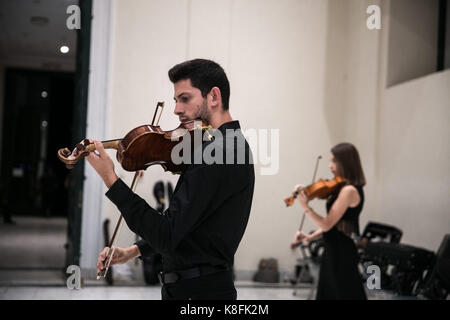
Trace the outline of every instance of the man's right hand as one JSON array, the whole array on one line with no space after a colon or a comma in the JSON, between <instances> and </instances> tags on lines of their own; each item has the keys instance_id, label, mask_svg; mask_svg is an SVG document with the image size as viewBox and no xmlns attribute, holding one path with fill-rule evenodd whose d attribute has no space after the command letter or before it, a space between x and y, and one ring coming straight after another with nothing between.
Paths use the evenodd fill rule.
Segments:
<instances>
[{"instance_id":1,"label":"man's right hand","mask_svg":"<svg viewBox=\"0 0 450 320\"><path fill-rule=\"evenodd\" d=\"M111 247L109 255L113 254L111 260L110 265L121 264L125 263L131 259L140 256L139 248L135 245L132 246L128 248ZM105 260L108 249L109 248L105 247L98 257L97 266L97 273L104 269L107 262Z\"/></svg>"}]
</instances>

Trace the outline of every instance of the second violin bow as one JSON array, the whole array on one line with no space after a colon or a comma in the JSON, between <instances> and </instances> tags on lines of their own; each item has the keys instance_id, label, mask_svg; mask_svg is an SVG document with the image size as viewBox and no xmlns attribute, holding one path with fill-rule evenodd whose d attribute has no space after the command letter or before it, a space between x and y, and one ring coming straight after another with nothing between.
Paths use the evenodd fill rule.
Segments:
<instances>
[{"instance_id":1,"label":"second violin bow","mask_svg":"<svg viewBox=\"0 0 450 320\"><path fill-rule=\"evenodd\" d=\"M320 154L317 158L316 163L316 165L312 180L312 184L314 183L316 176L318 168L318 166L319 162L322 157ZM299 231L302 231L302 229L305 217L306 211L304 211L303 214L301 222L299 229Z\"/></svg>"}]
</instances>

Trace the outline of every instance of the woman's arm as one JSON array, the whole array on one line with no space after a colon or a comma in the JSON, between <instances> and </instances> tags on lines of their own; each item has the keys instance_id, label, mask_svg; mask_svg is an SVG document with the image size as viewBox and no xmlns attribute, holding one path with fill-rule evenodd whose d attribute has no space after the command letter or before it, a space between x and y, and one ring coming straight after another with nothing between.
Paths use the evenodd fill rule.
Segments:
<instances>
[{"instance_id":1,"label":"woman's arm","mask_svg":"<svg viewBox=\"0 0 450 320\"><path fill-rule=\"evenodd\" d=\"M348 207L352 204L357 203L356 196L359 200L359 195L355 187L351 186L345 186L340 190L338 197L333 204L327 216L323 217L317 214L308 204L309 201L303 191L298 196L300 204L307 214L320 229L324 232L328 231L341 219Z\"/></svg>"},{"instance_id":2,"label":"woman's arm","mask_svg":"<svg viewBox=\"0 0 450 320\"><path fill-rule=\"evenodd\" d=\"M311 234L308 235L308 239L306 240L311 241L318 239L321 235L322 235L323 231L321 228L318 228L316 231Z\"/></svg>"},{"instance_id":3,"label":"woman's arm","mask_svg":"<svg viewBox=\"0 0 450 320\"><path fill-rule=\"evenodd\" d=\"M294 237L294 241L291 243L291 247L292 249L296 247L300 242L309 242L314 240L318 238L323 232L323 230L319 228L314 232L312 234L306 235L306 234L299 230L296 233Z\"/></svg>"}]
</instances>

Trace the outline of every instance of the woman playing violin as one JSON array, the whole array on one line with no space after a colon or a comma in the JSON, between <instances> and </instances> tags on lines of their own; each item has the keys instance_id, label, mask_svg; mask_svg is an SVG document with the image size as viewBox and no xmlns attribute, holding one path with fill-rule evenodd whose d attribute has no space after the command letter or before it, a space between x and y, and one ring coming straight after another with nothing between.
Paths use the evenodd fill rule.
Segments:
<instances>
[{"instance_id":1,"label":"woman playing violin","mask_svg":"<svg viewBox=\"0 0 450 320\"><path fill-rule=\"evenodd\" d=\"M362 210L364 202L363 187L366 183L359 155L357 150L351 143L341 143L331 148L330 163L329 167L334 176L341 176L346 181L342 187L328 197L326 205L327 216L323 217L316 213L308 204L309 200L303 190L298 194L299 203L308 216L318 227L314 233L307 235L300 231L295 234L293 245L303 242L307 242L323 236L324 245L316 299L320 300L327 299L367 299L358 270L358 256L356 247L352 238L359 235L359 216ZM304 186L298 185L296 191Z\"/></svg>"}]
</instances>

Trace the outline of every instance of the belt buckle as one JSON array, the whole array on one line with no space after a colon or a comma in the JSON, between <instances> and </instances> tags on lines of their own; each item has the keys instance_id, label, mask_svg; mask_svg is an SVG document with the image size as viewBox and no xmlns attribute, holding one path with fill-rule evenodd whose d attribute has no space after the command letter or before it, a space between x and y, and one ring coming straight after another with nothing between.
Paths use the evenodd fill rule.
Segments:
<instances>
[{"instance_id":1,"label":"belt buckle","mask_svg":"<svg viewBox=\"0 0 450 320\"><path fill-rule=\"evenodd\" d=\"M158 275L159 280L162 285L173 283L174 283L181 279L181 277L179 273L175 272L170 272L165 274L165 273L161 271Z\"/></svg>"}]
</instances>

